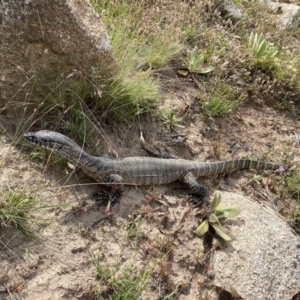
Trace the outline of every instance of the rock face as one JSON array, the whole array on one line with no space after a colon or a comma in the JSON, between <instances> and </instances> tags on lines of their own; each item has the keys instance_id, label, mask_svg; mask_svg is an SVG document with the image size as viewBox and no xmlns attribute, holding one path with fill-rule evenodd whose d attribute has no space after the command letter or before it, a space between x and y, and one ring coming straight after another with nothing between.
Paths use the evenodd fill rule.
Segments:
<instances>
[{"instance_id":1,"label":"rock face","mask_svg":"<svg viewBox=\"0 0 300 300\"><path fill-rule=\"evenodd\" d=\"M247 15L240 10L242 9L240 9L236 6L235 5L231 0L223 0L223 7L225 11L233 17L237 19L241 19L247 17ZM221 0L220 3L222 2Z\"/></svg>"},{"instance_id":2,"label":"rock face","mask_svg":"<svg viewBox=\"0 0 300 300\"><path fill-rule=\"evenodd\" d=\"M244 300L290 300L296 293L300 291L300 240L292 231L288 225L271 209L265 206L240 195L224 192L222 195L222 203L226 206L230 204L236 204L241 207L241 212L235 220L230 221L230 228L234 238L233 242L228 244L224 249L215 253L214 262L215 277L214 282L215 285L229 291L233 288Z\"/></svg>"},{"instance_id":3,"label":"rock face","mask_svg":"<svg viewBox=\"0 0 300 300\"><path fill-rule=\"evenodd\" d=\"M18 104L33 100L37 82L41 84L65 78L76 69L87 76L95 72L101 63L101 68L107 68L112 59L110 39L99 17L89 4L88 0L49 0L45 1L33 0L2 0L0 7L0 34L1 38L0 49L0 108L7 107L14 107Z\"/></svg>"},{"instance_id":4,"label":"rock face","mask_svg":"<svg viewBox=\"0 0 300 300\"><path fill-rule=\"evenodd\" d=\"M297 27L299 23L300 13L300 9L299 5L292 4L288 3L282 3L276 2L269 0L257 0L259 3L267 5L269 7L269 11L266 10L265 14L273 14L276 19L278 25L277 26L279 30L284 30ZM219 6L221 9L221 11L225 11L228 15L236 19L247 18L247 14L235 5L232 0L219 0Z\"/></svg>"},{"instance_id":5,"label":"rock face","mask_svg":"<svg viewBox=\"0 0 300 300\"><path fill-rule=\"evenodd\" d=\"M278 29L284 30L286 29L295 28L297 27L299 23L300 11L300 7L297 5L289 3L281 3L268 0L258 0L258 2L263 3L268 5L270 9L276 16L277 21L278 25Z\"/></svg>"}]
</instances>

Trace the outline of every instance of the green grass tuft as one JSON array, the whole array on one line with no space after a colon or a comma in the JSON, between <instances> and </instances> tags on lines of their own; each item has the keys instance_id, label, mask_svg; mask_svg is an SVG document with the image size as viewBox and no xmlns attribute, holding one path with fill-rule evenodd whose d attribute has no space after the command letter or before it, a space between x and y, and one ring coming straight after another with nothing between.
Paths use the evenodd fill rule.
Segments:
<instances>
[{"instance_id":1,"label":"green grass tuft","mask_svg":"<svg viewBox=\"0 0 300 300\"><path fill-rule=\"evenodd\" d=\"M231 87L230 85L223 81L218 79L216 82L210 84L211 92L203 97L201 97L200 104L204 111L204 117L221 117L232 110L246 98L246 95Z\"/></svg>"},{"instance_id":2,"label":"green grass tuft","mask_svg":"<svg viewBox=\"0 0 300 300\"><path fill-rule=\"evenodd\" d=\"M19 230L26 236L34 236L30 226L38 220L31 214L34 212L43 208L41 205L41 200L34 194L29 193L25 190L14 190L10 188L0 190L0 227L15 227Z\"/></svg>"},{"instance_id":3,"label":"green grass tuft","mask_svg":"<svg viewBox=\"0 0 300 300\"><path fill-rule=\"evenodd\" d=\"M126 1L106 1L92 0L91 3L94 7L102 16L104 22L107 26L112 42L113 51L116 63L112 65L113 75L102 83L101 95L95 102L95 109L102 108L104 115L112 115L115 119L134 118L141 114L149 112L160 98L160 89L159 80L155 77L154 70L166 67L169 61L183 50L183 45L176 36L161 34L147 33L145 29L141 30L142 17L146 10L147 6L144 1L133 3Z\"/></svg>"},{"instance_id":4,"label":"green grass tuft","mask_svg":"<svg viewBox=\"0 0 300 300\"><path fill-rule=\"evenodd\" d=\"M286 177L285 182L287 191L289 192L292 197L298 201L300 205L300 167L298 166L293 170L291 171L291 175L290 173L289 176Z\"/></svg>"},{"instance_id":5,"label":"green grass tuft","mask_svg":"<svg viewBox=\"0 0 300 300\"><path fill-rule=\"evenodd\" d=\"M98 281L96 285L92 289L93 298L98 299L125 300L138 299L146 288L150 281L154 268L150 266L150 260L140 260L141 264L137 268L137 256L140 254L137 247L138 243L138 238L140 231L140 227L144 219L142 217L135 220L131 219L124 228L123 234L120 238L119 246L120 248L120 252L110 264L104 261L106 256L102 248L104 246L105 234L100 245L100 252L94 253L96 252L89 251L93 263L96 268L96 273ZM134 251L134 255L130 258L126 257L126 251L129 245L133 245L134 249L128 248Z\"/></svg>"},{"instance_id":6,"label":"green grass tuft","mask_svg":"<svg viewBox=\"0 0 300 300\"><path fill-rule=\"evenodd\" d=\"M165 125L170 131L174 130L175 127L184 128L184 126L180 124L182 122L183 118L184 117L179 117L173 110L167 109L165 109L161 111L162 126L163 125Z\"/></svg>"},{"instance_id":7,"label":"green grass tuft","mask_svg":"<svg viewBox=\"0 0 300 300\"><path fill-rule=\"evenodd\" d=\"M126 300L138 299L148 284L151 277L151 271L147 270L147 268L142 268L141 270L137 270L135 266L134 267L135 262L131 262L133 263L122 271L114 269L114 266L110 266L98 264L96 267L97 269L97 277L100 281L98 287L93 291L97 295L97 299Z\"/></svg>"}]
</instances>

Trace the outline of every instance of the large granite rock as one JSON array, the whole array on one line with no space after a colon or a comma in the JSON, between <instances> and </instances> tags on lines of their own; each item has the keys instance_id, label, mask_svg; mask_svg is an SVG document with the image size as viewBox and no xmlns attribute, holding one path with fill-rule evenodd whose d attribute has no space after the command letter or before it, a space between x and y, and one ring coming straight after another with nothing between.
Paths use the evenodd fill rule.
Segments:
<instances>
[{"instance_id":1,"label":"large granite rock","mask_svg":"<svg viewBox=\"0 0 300 300\"><path fill-rule=\"evenodd\" d=\"M289 3L281 3L268 0L258 0L258 2L262 3L267 4L277 21L278 26L277 24L278 29L284 30L287 29L296 28L299 24L300 13L300 9L299 5L297 5Z\"/></svg>"},{"instance_id":2,"label":"large granite rock","mask_svg":"<svg viewBox=\"0 0 300 300\"><path fill-rule=\"evenodd\" d=\"M282 218L276 214L273 210L264 205L237 194L222 192L222 202L225 206L233 204L237 204L241 208L241 212L235 220L230 221L231 225L229 227L235 240L229 244L223 250L215 252L214 263L215 276L214 281L215 285L229 291L233 288L244 300L289 300L300 291L300 240Z\"/></svg>"},{"instance_id":3,"label":"large granite rock","mask_svg":"<svg viewBox=\"0 0 300 300\"><path fill-rule=\"evenodd\" d=\"M102 68L108 67L112 59L110 40L100 19L87 0L49 0L45 1L35 0L2 0L0 7L0 34L1 38L0 49L0 109L4 107L11 109L19 105L23 105L25 101L32 102L38 85L41 87L45 83L62 80L76 70L87 76L96 72L100 64Z\"/></svg>"},{"instance_id":4,"label":"large granite rock","mask_svg":"<svg viewBox=\"0 0 300 300\"><path fill-rule=\"evenodd\" d=\"M265 14L273 14L276 19L277 27L278 29L283 30L295 28L299 25L300 11L300 6L295 4L287 3L282 3L276 2L269 0L258 0L256 1L262 4L264 4L270 9L265 11ZM235 5L232 0L219 0L219 8L222 12L226 12L226 14L235 19L241 19L249 17L242 9Z\"/></svg>"}]
</instances>

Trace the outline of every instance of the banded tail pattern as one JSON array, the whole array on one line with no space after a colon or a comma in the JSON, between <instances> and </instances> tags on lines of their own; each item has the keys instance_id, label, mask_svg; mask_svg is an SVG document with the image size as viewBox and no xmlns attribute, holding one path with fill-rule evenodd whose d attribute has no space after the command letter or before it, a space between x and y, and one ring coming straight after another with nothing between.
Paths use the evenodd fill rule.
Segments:
<instances>
[{"instance_id":1,"label":"banded tail pattern","mask_svg":"<svg viewBox=\"0 0 300 300\"><path fill-rule=\"evenodd\" d=\"M275 170L279 169L280 166L277 164L267 162L251 160L247 159L238 159L234 160L230 160L217 162L201 163L201 167L199 168L197 173L196 175L197 177L215 175L225 173L230 173L236 170L250 169L267 170Z\"/></svg>"}]
</instances>

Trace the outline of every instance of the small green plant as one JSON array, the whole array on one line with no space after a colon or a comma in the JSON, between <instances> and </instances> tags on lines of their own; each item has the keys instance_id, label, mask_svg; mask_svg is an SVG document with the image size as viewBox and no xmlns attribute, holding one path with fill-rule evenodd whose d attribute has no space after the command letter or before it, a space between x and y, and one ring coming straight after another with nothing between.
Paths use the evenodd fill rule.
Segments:
<instances>
[{"instance_id":1,"label":"small green plant","mask_svg":"<svg viewBox=\"0 0 300 300\"><path fill-rule=\"evenodd\" d=\"M209 101L201 102L201 106L205 109L205 113L207 116L214 117L223 116L227 113L231 111L233 109L238 105L239 101L235 100L235 101L228 100L221 97L213 97L208 100Z\"/></svg>"},{"instance_id":2,"label":"small green plant","mask_svg":"<svg viewBox=\"0 0 300 300\"><path fill-rule=\"evenodd\" d=\"M119 267L113 266L101 265L100 263L96 266L97 270L97 276L100 282L94 289L93 292L97 295L96 299L127 300L138 299L146 287L151 277L151 268L149 271L145 268L138 270L135 267L133 263L129 266L121 271ZM97 260L99 261L99 257Z\"/></svg>"},{"instance_id":3,"label":"small green plant","mask_svg":"<svg viewBox=\"0 0 300 300\"><path fill-rule=\"evenodd\" d=\"M172 131L175 127L184 128L184 126L180 124L183 118L182 117L178 117L174 111L169 109L163 109L161 113L162 124L166 126L168 129Z\"/></svg>"},{"instance_id":4,"label":"small green plant","mask_svg":"<svg viewBox=\"0 0 300 300\"><path fill-rule=\"evenodd\" d=\"M198 226L196 230L196 234L201 237L208 231L210 226L214 229L216 234L221 238L226 241L231 241L227 228L221 225L221 222L225 221L238 215L240 211L239 207L235 205L231 206L225 208L221 203L221 198L220 194L216 194L212 203L210 211L207 212L206 219Z\"/></svg>"},{"instance_id":5,"label":"small green plant","mask_svg":"<svg viewBox=\"0 0 300 300\"><path fill-rule=\"evenodd\" d=\"M245 93L235 89L218 77L215 81L210 83L210 88L211 92L204 95L204 98L201 94L199 104L204 110L204 117L221 117L236 107L240 103L244 101L247 96Z\"/></svg>"},{"instance_id":6,"label":"small green plant","mask_svg":"<svg viewBox=\"0 0 300 300\"><path fill-rule=\"evenodd\" d=\"M136 263L139 250L137 249L140 230L140 226L144 219L140 217L133 217L131 216L122 235L118 236L120 239L118 243L120 250L118 255L116 255L115 259L108 264L105 260L106 255L103 249L106 237L105 231L100 246L100 250L96 252L89 251L93 265L95 265L98 282L92 288L92 293L95 299L127 300L138 299L147 286L151 279L151 276L157 264L152 265L151 261L145 260L143 264L138 267ZM127 250L132 251L133 256L129 258L127 256Z\"/></svg>"},{"instance_id":7,"label":"small green plant","mask_svg":"<svg viewBox=\"0 0 300 300\"><path fill-rule=\"evenodd\" d=\"M292 197L299 201L300 201L300 167L298 166L293 170L292 170L285 180L285 184L283 187L283 189L287 190L289 194L291 194Z\"/></svg>"},{"instance_id":8,"label":"small green plant","mask_svg":"<svg viewBox=\"0 0 300 300\"><path fill-rule=\"evenodd\" d=\"M300 167L298 166L297 166L287 171L286 175L280 174L279 176L273 177L273 181L275 186L280 190L280 193L282 198L286 198L291 197L296 200L296 207L294 212L293 213L293 217L296 222L300 224L300 171ZM282 166L279 169L279 171L283 170L286 171L286 167ZM288 162L290 162L289 160L288 158Z\"/></svg>"},{"instance_id":9,"label":"small green plant","mask_svg":"<svg viewBox=\"0 0 300 300\"><path fill-rule=\"evenodd\" d=\"M129 219L127 224L126 227L127 236L130 238L134 238L133 237L137 238L140 231L140 228L143 223L145 219L140 215L138 215L135 217L132 215L131 215L127 217Z\"/></svg>"},{"instance_id":10,"label":"small green plant","mask_svg":"<svg viewBox=\"0 0 300 300\"><path fill-rule=\"evenodd\" d=\"M20 230L25 236L33 236L33 233L30 228L30 224L37 220L31 216L31 213L38 210L44 208L40 205L42 201L34 195L31 195L24 190L18 191L13 190L8 187L0 191L0 227L9 227L13 226Z\"/></svg>"},{"instance_id":11,"label":"small green plant","mask_svg":"<svg viewBox=\"0 0 300 300\"><path fill-rule=\"evenodd\" d=\"M260 180L262 177L261 175L255 174L248 180L248 184L255 185L261 185Z\"/></svg>"},{"instance_id":12,"label":"small green plant","mask_svg":"<svg viewBox=\"0 0 300 300\"><path fill-rule=\"evenodd\" d=\"M276 105L280 110L295 112L295 106L294 102L289 100L290 99L283 99L279 101L278 101Z\"/></svg>"},{"instance_id":13,"label":"small green plant","mask_svg":"<svg viewBox=\"0 0 300 300\"><path fill-rule=\"evenodd\" d=\"M262 33L259 34L251 32L248 43L248 47L254 52L256 60L261 61L267 60L275 58L275 57L278 53L277 47L272 46L271 47L269 42L267 42Z\"/></svg>"},{"instance_id":14,"label":"small green plant","mask_svg":"<svg viewBox=\"0 0 300 300\"><path fill-rule=\"evenodd\" d=\"M185 67L192 73L206 74L212 72L214 69L215 68L211 66L205 67L204 65L205 57L204 59L204 54L200 52L199 48L196 46L192 49L194 50L187 50L187 55L185 63Z\"/></svg>"},{"instance_id":15,"label":"small green plant","mask_svg":"<svg viewBox=\"0 0 300 300\"><path fill-rule=\"evenodd\" d=\"M190 44L196 43L198 41L199 37L200 29L198 26L194 26L190 24L184 24L181 26L183 31L184 41L185 41Z\"/></svg>"}]
</instances>

